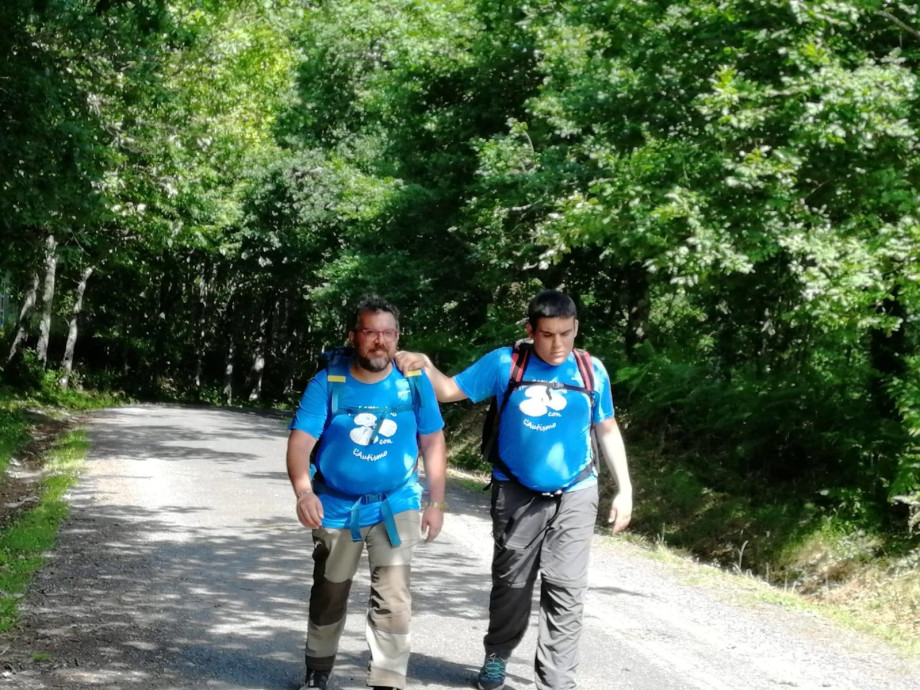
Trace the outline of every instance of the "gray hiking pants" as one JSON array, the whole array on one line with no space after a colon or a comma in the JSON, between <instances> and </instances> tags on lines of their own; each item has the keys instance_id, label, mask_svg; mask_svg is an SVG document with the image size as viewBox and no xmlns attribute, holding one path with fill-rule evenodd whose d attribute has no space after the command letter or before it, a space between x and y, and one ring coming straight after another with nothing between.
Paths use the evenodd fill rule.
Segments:
<instances>
[{"instance_id":1,"label":"gray hiking pants","mask_svg":"<svg viewBox=\"0 0 920 690\"><path fill-rule=\"evenodd\" d=\"M534 585L538 572L541 576L539 626L535 663L535 683L538 690L569 690L575 688L575 672L579 659L579 641L582 629L583 603L587 585L590 548L598 507L598 486L566 493L558 497L542 497L513 482L494 482L492 492L492 512L494 544L489 628L484 640L486 654L495 653L507 659L523 638L529 622Z\"/></svg>"}]
</instances>

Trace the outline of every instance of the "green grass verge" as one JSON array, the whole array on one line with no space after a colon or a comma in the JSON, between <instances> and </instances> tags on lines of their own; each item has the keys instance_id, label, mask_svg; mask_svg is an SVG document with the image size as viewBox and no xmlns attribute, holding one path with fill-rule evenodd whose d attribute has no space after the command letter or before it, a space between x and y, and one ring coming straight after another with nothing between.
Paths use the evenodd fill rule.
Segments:
<instances>
[{"instance_id":1,"label":"green grass verge","mask_svg":"<svg viewBox=\"0 0 920 690\"><path fill-rule=\"evenodd\" d=\"M62 496L74 481L85 456L87 442L83 431L70 431L55 439L40 459L41 477L34 490L37 501L29 508L11 515L0 531L0 631L8 630L17 623L19 604L35 572L44 564L46 555L54 543L59 525L67 514L67 505ZM0 385L0 481L6 482L6 473L12 459L26 450L37 417L59 417L64 410L79 411L123 404L124 399L116 396L58 389L53 373L48 372L39 388L24 390ZM29 451L34 463L34 448Z\"/></svg>"},{"instance_id":2,"label":"green grass verge","mask_svg":"<svg viewBox=\"0 0 920 690\"><path fill-rule=\"evenodd\" d=\"M59 526L68 513L68 507L63 494L73 484L82 465L88 444L84 431L70 431L56 441L46 456L43 479L39 483L38 504L0 532L0 631L8 630L15 625L18 619L18 604L28 587L35 572L44 564L46 555L54 544Z\"/></svg>"},{"instance_id":3,"label":"green grass verge","mask_svg":"<svg viewBox=\"0 0 920 690\"><path fill-rule=\"evenodd\" d=\"M891 563L883 564L876 562L868 564L848 582L806 594L794 585L785 587L769 584L749 571L722 568L701 562L693 555L639 535L625 533L616 537L604 536L602 542L622 548L624 541L637 554L665 565L672 573L688 586L703 587L734 603L755 608L761 604L808 612L834 622L842 627L871 635L898 648L908 656L920 660L920 637L916 632L916 621L920 612L920 572L909 563L900 563L900 568Z\"/></svg>"}]
</instances>

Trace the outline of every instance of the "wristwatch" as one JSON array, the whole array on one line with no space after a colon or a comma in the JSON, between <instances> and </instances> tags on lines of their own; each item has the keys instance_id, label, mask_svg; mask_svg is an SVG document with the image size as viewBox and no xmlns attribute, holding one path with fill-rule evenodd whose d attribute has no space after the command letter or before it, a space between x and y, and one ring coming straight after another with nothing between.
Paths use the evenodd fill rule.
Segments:
<instances>
[{"instance_id":1,"label":"wristwatch","mask_svg":"<svg viewBox=\"0 0 920 690\"><path fill-rule=\"evenodd\" d=\"M444 501L429 501L424 505L425 509L433 507L440 509L443 513L447 508L447 503Z\"/></svg>"}]
</instances>

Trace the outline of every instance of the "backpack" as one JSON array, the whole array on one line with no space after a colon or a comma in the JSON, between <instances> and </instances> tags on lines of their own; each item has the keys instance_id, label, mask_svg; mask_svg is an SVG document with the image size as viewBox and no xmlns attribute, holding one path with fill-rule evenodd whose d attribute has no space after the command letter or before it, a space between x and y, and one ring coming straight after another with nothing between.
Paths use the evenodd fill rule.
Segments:
<instances>
[{"instance_id":1,"label":"backpack","mask_svg":"<svg viewBox=\"0 0 920 690\"><path fill-rule=\"evenodd\" d=\"M512 361L509 379L500 403L497 396L492 396L483 426L480 450L483 456L492 466L497 468L510 479L523 486L499 456L497 441L501 416L513 392L521 386L547 383L523 380L524 373L533 351L533 342L529 340L518 340L512 348ZM590 354L586 350L575 348L573 352L584 386L556 382L551 384L551 388L570 390L586 394L591 401L589 409L594 410L593 395L595 384L593 365ZM599 447L593 425L590 425L593 461L567 486L550 494L556 494L586 478L595 471L599 456ZM486 488L492 485L490 481Z\"/></svg>"}]
</instances>

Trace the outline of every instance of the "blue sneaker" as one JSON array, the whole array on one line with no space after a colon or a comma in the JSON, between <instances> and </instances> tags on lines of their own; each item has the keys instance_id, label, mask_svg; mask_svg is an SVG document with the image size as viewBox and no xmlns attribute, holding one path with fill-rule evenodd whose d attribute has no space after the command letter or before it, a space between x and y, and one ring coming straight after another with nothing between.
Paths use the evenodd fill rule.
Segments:
<instances>
[{"instance_id":1,"label":"blue sneaker","mask_svg":"<svg viewBox=\"0 0 920 690\"><path fill-rule=\"evenodd\" d=\"M487 655L477 679L477 688L480 690L503 690L505 683L505 672L507 660L502 658L493 652Z\"/></svg>"}]
</instances>

